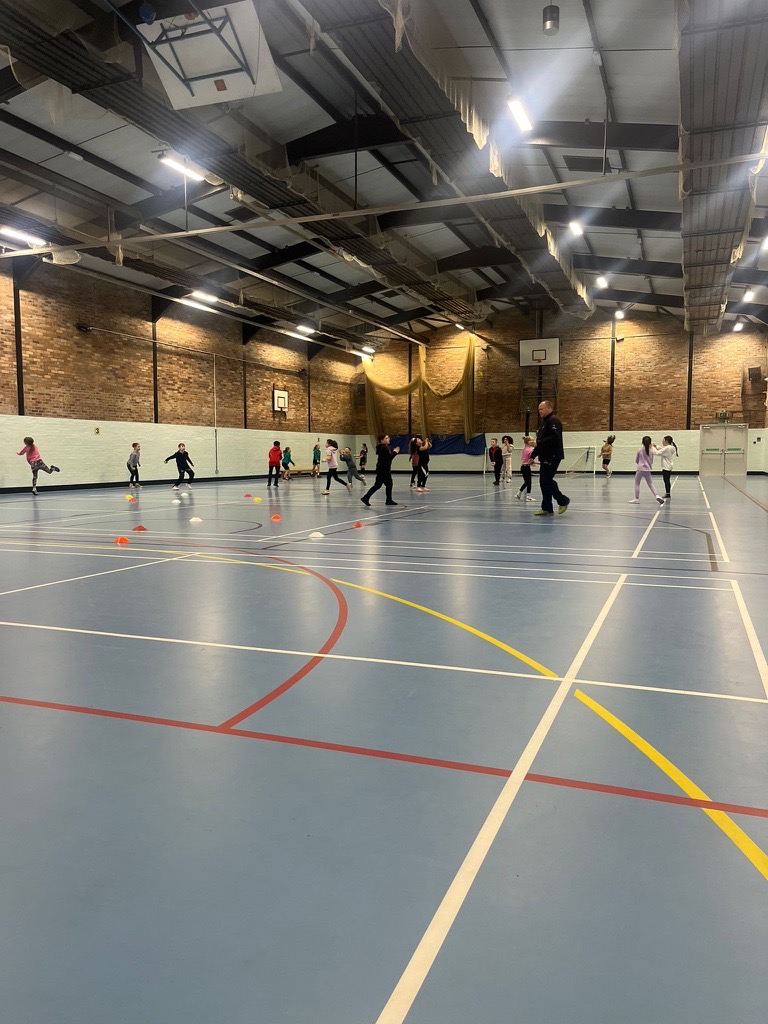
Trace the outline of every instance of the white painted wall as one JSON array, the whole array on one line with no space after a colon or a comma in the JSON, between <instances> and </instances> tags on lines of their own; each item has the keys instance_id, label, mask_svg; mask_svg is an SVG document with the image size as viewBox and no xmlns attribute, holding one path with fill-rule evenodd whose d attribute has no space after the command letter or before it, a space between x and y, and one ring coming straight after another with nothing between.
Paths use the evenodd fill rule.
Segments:
<instances>
[{"instance_id":1,"label":"white painted wall","mask_svg":"<svg viewBox=\"0 0 768 1024\"><path fill-rule=\"evenodd\" d=\"M616 431L611 467L614 472L635 472L635 453L640 446L643 431ZM676 470L682 472L699 472L699 431L671 431L678 447L679 457L676 461ZM748 472L768 472L768 428L749 430ZM466 455L435 456L430 467L436 471L482 473L483 458ZM609 432L585 432L569 431L565 429L566 463L586 446L595 447L597 454ZM522 448L522 432L503 428L485 433L488 441L494 436L500 439L507 432L513 437L516 453ZM411 471L406 457L394 461L394 471ZM660 444L667 430L663 428L658 430L648 430L655 443ZM367 436L358 435L356 439L357 449L363 440L371 447L371 441ZM520 459L516 454L514 466ZM375 455L371 461L375 465ZM598 471L601 464L598 458Z\"/></svg>"},{"instance_id":2,"label":"white painted wall","mask_svg":"<svg viewBox=\"0 0 768 1024\"><path fill-rule=\"evenodd\" d=\"M0 488L29 487L31 474L25 458L15 455L23 446L23 436L32 436L38 444L43 460L61 466L62 474L49 478L41 473L42 485L127 483L128 477L125 465L134 440L141 444L141 482L170 480L175 477L175 464L164 465L163 460L183 442L187 446L197 475L203 478L216 478L216 432L218 436L218 478L249 475L267 476L267 451L276 439L291 446L294 461L301 469L311 466L311 451L319 435L305 432L250 430L194 426L81 420L36 417L0 416ZM356 444L355 435L335 435L341 447ZM325 434L319 440L324 444Z\"/></svg>"},{"instance_id":3,"label":"white painted wall","mask_svg":"<svg viewBox=\"0 0 768 1024\"><path fill-rule=\"evenodd\" d=\"M163 459L176 450L178 443L185 442L200 478L216 478L216 443L218 439L218 477L266 476L268 450L275 438L291 446L296 464L303 469L311 465L311 452L318 435L306 432L251 430L178 425L81 420L38 417L0 416L0 488L23 488L29 486L30 472L25 459L16 456L26 434L35 437L44 460L61 466L62 474L53 478L42 477L42 484L103 484L128 482L125 465L133 440L142 443L141 481L165 481L174 477L175 465L164 466ZM634 458L643 432L617 432L612 465L614 471L634 472ZM674 431L680 454L676 467L680 472L698 471L699 431ZM749 472L768 472L768 428L749 430ZM433 468L437 471L482 473L483 458L464 455L434 457ZM568 450L591 445L599 450L606 432L565 432L565 439ZM364 440L371 450L370 470L376 463L368 435L336 435L339 446L350 445L356 453ZM405 454L394 461L394 471L411 472ZM522 447L522 433L510 430L517 451ZM507 433L507 427L487 432L487 439ZM665 430L648 431L659 444Z\"/></svg>"}]
</instances>

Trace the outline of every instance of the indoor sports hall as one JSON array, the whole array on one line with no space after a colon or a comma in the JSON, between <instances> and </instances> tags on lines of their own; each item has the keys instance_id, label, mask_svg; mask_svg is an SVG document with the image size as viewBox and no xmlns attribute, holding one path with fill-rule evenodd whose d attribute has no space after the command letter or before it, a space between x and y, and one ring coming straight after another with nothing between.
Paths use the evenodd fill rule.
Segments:
<instances>
[{"instance_id":1,"label":"indoor sports hall","mask_svg":"<svg viewBox=\"0 0 768 1024\"><path fill-rule=\"evenodd\" d=\"M610 5L603 0L508 5L498 0L216 0L0 0L0 776L0 988L3 1024L765 1024L768 926L768 234L763 164L768 123L768 8L757 2Z\"/></svg>"}]
</instances>

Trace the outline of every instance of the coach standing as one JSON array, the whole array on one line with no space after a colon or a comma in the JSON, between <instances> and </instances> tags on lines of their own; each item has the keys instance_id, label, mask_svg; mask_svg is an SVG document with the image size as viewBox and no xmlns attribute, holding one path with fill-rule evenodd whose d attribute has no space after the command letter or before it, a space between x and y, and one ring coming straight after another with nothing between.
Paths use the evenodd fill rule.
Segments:
<instances>
[{"instance_id":1,"label":"coach standing","mask_svg":"<svg viewBox=\"0 0 768 1024\"><path fill-rule=\"evenodd\" d=\"M535 448L531 454L531 459L537 458L540 464L540 484L542 495L541 509L534 514L538 516L553 516L553 497L558 505L558 515L566 512L571 500L561 492L555 480L558 467L564 456L562 425L558 417L554 415L552 403L544 400L538 407L539 416L541 420L537 435Z\"/></svg>"}]
</instances>

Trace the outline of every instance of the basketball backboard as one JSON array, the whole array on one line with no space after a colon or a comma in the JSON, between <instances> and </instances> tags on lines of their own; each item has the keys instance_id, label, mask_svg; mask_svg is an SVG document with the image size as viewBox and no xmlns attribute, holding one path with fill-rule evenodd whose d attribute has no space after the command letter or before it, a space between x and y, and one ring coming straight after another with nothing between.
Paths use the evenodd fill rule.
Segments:
<instances>
[{"instance_id":1,"label":"basketball backboard","mask_svg":"<svg viewBox=\"0 0 768 1024\"><path fill-rule=\"evenodd\" d=\"M519 361L521 367L544 365L560 365L559 338L544 338L542 339L519 340Z\"/></svg>"}]
</instances>

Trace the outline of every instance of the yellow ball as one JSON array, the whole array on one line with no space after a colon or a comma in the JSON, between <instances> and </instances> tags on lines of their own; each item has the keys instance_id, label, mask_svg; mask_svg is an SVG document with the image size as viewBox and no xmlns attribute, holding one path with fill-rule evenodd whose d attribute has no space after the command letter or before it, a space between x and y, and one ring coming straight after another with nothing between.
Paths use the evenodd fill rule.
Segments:
<instances>
[{"instance_id":1,"label":"yellow ball","mask_svg":"<svg viewBox=\"0 0 768 1024\"><path fill-rule=\"evenodd\" d=\"M256 503L260 503L262 500L262 498L257 496L253 498L253 502Z\"/></svg>"}]
</instances>

